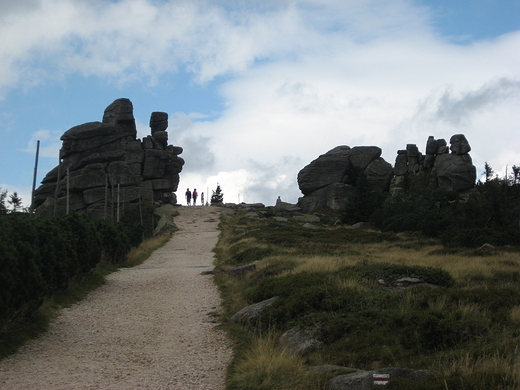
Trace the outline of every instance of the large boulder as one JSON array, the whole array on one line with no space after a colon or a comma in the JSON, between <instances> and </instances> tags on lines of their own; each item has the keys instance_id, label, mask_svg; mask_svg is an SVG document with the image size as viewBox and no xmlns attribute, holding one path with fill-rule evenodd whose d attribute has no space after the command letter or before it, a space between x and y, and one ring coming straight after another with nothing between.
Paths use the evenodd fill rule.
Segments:
<instances>
[{"instance_id":1,"label":"large boulder","mask_svg":"<svg viewBox=\"0 0 520 390\"><path fill-rule=\"evenodd\" d=\"M335 148L320 156L301 170L298 175L298 181L299 187L304 196L299 198L298 205L303 212L310 213L319 209L341 210L346 206L349 194L357 182L360 175L365 174L369 183L373 186L374 190L379 191L387 190L393 175L393 169L391 165L381 158L381 148L374 146L357 146L352 148L344 145Z\"/></svg>"},{"instance_id":2,"label":"large boulder","mask_svg":"<svg viewBox=\"0 0 520 390\"><path fill-rule=\"evenodd\" d=\"M350 167L351 148L347 146L339 146L320 156L300 171L297 178L300 190L305 196L313 192L334 183L342 183Z\"/></svg>"},{"instance_id":3,"label":"large boulder","mask_svg":"<svg viewBox=\"0 0 520 390\"><path fill-rule=\"evenodd\" d=\"M476 167L472 164L472 160L469 154L459 154L451 153L451 154L438 155L434 165L434 172L436 173L439 186L452 191L462 192L473 188L476 180Z\"/></svg>"}]
</instances>

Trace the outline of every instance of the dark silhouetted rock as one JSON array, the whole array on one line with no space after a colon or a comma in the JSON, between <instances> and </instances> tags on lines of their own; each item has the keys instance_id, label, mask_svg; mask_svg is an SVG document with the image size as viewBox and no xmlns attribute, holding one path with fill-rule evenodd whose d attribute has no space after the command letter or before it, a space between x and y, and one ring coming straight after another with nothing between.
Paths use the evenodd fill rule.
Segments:
<instances>
[{"instance_id":1,"label":"dark silhouetted rock","mask_svg":"<svg viewBox=\"0 0 520 390\"><path fill-rule=\"evenodd\" d=\"M298 204L302 211L308 213L322 209L339 210L344 209L347 203L348 195L356 184L360 175L366 175L369 183L376 191L387 190L393 175L393 167L380 157L382 152L380 148L375 146L358 146L351 148L347 146L338 146L315 160L301 170L298 175L299 188L305 196L299 199Z\"/></svg>"}]
</instances>

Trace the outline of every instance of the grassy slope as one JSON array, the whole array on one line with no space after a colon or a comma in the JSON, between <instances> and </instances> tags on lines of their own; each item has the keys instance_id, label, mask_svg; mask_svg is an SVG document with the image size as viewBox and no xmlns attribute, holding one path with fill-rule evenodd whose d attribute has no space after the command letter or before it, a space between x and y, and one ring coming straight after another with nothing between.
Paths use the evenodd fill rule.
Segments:
<instances>
[{"instance_id":1,"label":"grassy slope","mask_svg":"<svg viewBox=\"0 0 520 390\"><path fill-rule=\"evenodd\" d=\"M216 249L218 269L256 262L257 270L241 280L226 274L217 275L216 280L220 287L226 312L223 324L237 341L235 360L229 371L228 389L325 389L327 380L334 374L313 375L308 372L307 366L331 364L360 369L375 369L389 366L431 370L431 374L420 389L517 389L520 385L520 271L519 248L502 248L484 251L457 249L446 250L436 241L412 234L379 233L371 230L320 224L317 230L304 229L299 222L277 222L268 217L250 218L238 213L222 216L221 237ZM306 328L327 345L323 348L303 358L292 356L276 348L279 335L294 327ZM276 295L281 298L263 313L259 327L253 330L230 323L230 317L242 307ZM402 276L418 277L438 287L422 285L399 291L380 285L380 279L388 283ZM406 389L407 384L392 382L386 388Z\"/></svg>"}]
</instances>

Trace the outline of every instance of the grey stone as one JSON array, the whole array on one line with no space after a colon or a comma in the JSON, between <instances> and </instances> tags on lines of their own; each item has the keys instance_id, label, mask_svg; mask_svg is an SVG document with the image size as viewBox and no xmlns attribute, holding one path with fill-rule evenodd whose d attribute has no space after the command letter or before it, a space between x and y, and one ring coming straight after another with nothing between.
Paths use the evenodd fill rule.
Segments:
<instances>
[{"instance_id":1,"label":"grey stone","mask_svg":"<svg viewBox=\"0 0 520 390\"><path fill-rule=\"evenodd\" d=\"M228 268L224 270L224 273L235 276L239 277L243 277L248 273L253 271L256 270L256 264L249 264L244 266Z\"/></svg>"},{"instance_id":2,"label":"grey stone","mask_svg":"<svg viewBox=\"0 0 520 390\"><path fill-rule=\"evenodd\" d=\"M302 169L298 174L297 180L301 191L305 196L315 191L323 188L334 183L341 183L350 168L350 147L346 146L341 146L331 150L318 158Z\"/></svg>"},{"instance_id":3,"label":"grey stone","mask_svg":"<svg viewBox=\"0 0 520 390\"><path fill-rule=\"evenodd\" d=\"M279 339L279 346L287 352L293 355L299 356L303 356L307 355L324 347L326 345L317 339L312 335L312 331L307 330L303 330L299 328L293 328L283 334Z\"/></svg>"},{"instance_id":4,"label":"grey stone","mask_svg":"<svg viewBox=\"0 0 520 390\"><path fill-rule=\"evenodd\" d=\"M150 136L144 138L141 143L137 138L132 102L127 99L117 99L105 109L102 122L90 122L71 128L61 136L63 143L60 153L62 163L47 174L35 194L35 207L46 204L44 215L48 215L55 206L49 207L49 202L53 205L57 186L59 186L57 205L61 213L68 183L74 210L96 217L106 216L105 203L115 201L117 190L120 203L137 202L144 199L164 203L176 203L176 196L172 193L177 190L184 161L178 154L182 153L182 148L166 144L167 113L156 113L152 115L151 121L158 140ZM106 193L107 179L109 191Z\"/></svg>"},{"instance_id":5,"label":"grey stone","mask_svg":"<svg viewBox=\"0 0 520 390\"><path fill-rule=\"evenodd\" d=\"M329 381L327 389L330 390L368 390L372 387L373 383L373 379L372 372L368 371L361 370L356 372L348 374L340 375L335 377Z\"/></svg>"},{"instance_id":6,"label":"grey stone","mask_svg":"<svg viewBox=\"0 0 520 390\"><path fill-rule=\"evenodd\" d=\"M382 192L384 191L388 191L390 184L390 182L393 177L393 169L390 163L386 162L383 158L379 157L371 162L367 167L364 172L366 176L368 184L373 190Z\"/></svg>"},{"instance_id":7,"label":"grey stone","mask_svg":"<svg viewBox=\"0 0 520 390\"><path fill-rule=\"evenodd\" d=\"M306 229L314 230L318 228L314 225L310 223L305 223L302 227Z\"/></svg>"},{"instance_id":8,"label":"grey stone","mask_svg":"<svg viewBox=\"0 0 520 390\"><path fill-rule=\"evenodd\" d=\"M262 311L267 307L273 304L279 297L273 297L263 301L246 307L234 314L231 318L232 321L239 324L252 326L256 325L259 316Z\"/></svg>"}]
</instances>

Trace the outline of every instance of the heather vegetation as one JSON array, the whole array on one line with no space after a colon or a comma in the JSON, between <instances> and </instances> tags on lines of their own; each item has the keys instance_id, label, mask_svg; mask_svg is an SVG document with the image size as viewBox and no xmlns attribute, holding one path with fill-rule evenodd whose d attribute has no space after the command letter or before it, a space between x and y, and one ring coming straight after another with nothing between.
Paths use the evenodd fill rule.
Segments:
<instances>
[{"instance_id":1,"label":"heather vegetation","mask_svg":"<svg viewBox=\"0 0 520 390\"><path fill-rule=\"evenodd\" d=\"M520 385L520 250L518 236L519 196L516 184L493 180L478 185L472 198L462 199L455 193L425 191L427 178L419 175L414 183L410 179L408 194L384 199L357 194L359 215L350 222L371 221L364 228L335 223L340 217L347 223L348 210L342 215L322 213L316 229L303 228L302 223L289 217L287 221L274 219L275 213L272 208L261 210L256 218L239 210L234 214L222 213L221 236L215 251L217 270L255 263L256 270L240 277L224 273L217 274L216 279L224 299L224 326L236 341L236 355L228 374L228 389L326 389L328 381L336 375L355 371L394 367L429 370L430 374L419 384L401 379L390 380L386 389L454 390L518 389ZM303 330L322 343L322 348L303 356L294 355L279 346L279 336L294 328ZM280 297L262 312L255 326L238 325L230 319L239 309L275 296ZM398 287L394 282L402 278L420 279L422 284ZM309 370L309 366L336 365L344 368L324 372ZM480 250L475 248L487 242L494 245Z\"/></svg>"},{"instance_id":2,"label":"heather vegetation","mask_svg":"<svg viewBox=\"0 0 520 390\"><path fill-rule=\"evenodd\" d=\"M83 215L74 214L58 216L54 218L41 218L31 217L25 213L10 212L0 216L0 358L13 352L26 340L45 330L48 323L59 306L69 304L80 299L91 289L103 283L103 277L118 267L136 265L166 240L154 241L150 244L150 239L153 234L154 218L152 205L127 205L118 223L108 220L95 220Z\"/></svg>"}]
</instances>

